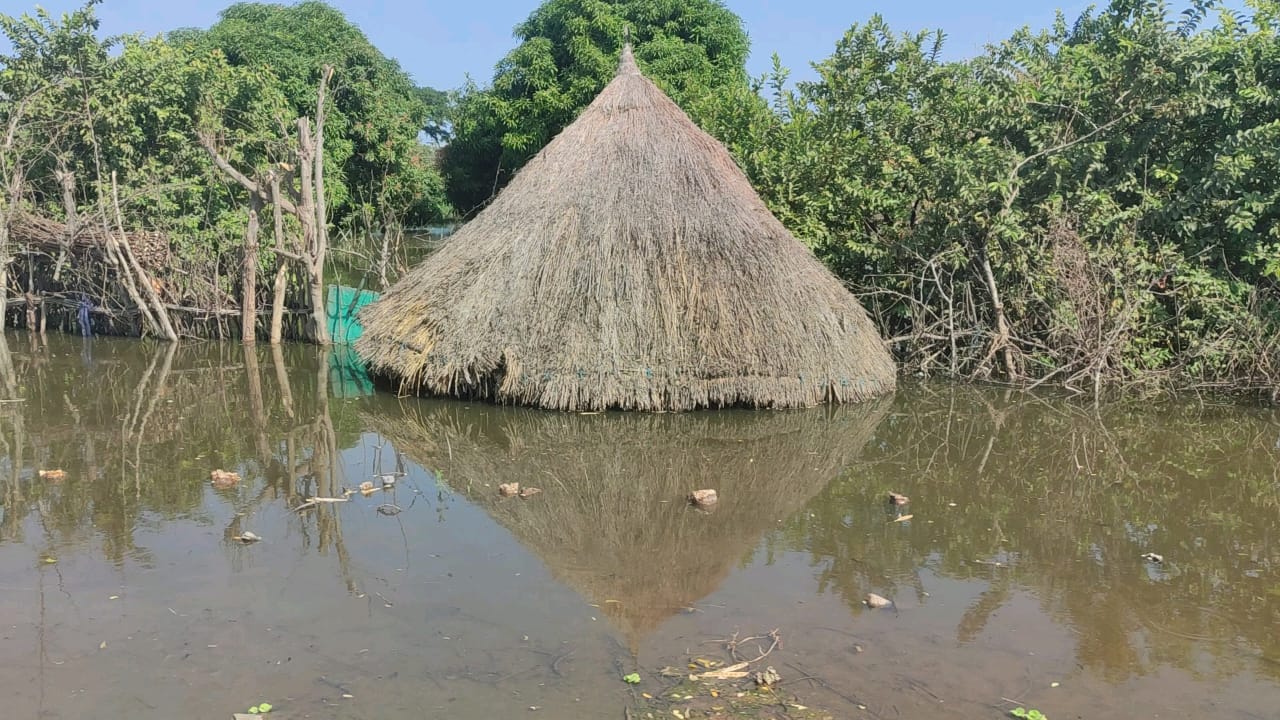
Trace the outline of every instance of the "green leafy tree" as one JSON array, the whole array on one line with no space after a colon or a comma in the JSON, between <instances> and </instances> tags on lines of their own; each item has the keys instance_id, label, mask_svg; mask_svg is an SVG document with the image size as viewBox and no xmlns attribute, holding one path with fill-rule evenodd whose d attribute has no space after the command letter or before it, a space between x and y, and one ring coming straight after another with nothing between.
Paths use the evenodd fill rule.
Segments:
<instances>
[{"instance_id":1,"label":"green leafy tree","mask_svg":"<svg viewBox=\"0 0 1280 720\"><path fill-rule=\"evenodd\" d=\"M450 135L449 129L450 99L449 93L429 87L420 87L416 90L419 100L426 106L426 121L422 130L431 143L441 143L447 141Z\"/></svg>"},{"instance_id":2,"label":"green leafy tree","mask_svg":"<svg viewBox=\"0 0 1280 720\"><path fill-rule=\"evenodd\" d=\"M290 6L260 3L236 3L223 11L218 22L206 31L185 30L175 35L174 40L221 51L233 67L269 68L277 77L297 116L314 112L316 82L323 65L333 65L332 108L327 122L325 149L330 170L329 205L338 220L358 216L361 204L380 203L403 207L410 223L437 222L447 210L432 153L421 147L420 134L429 128L429 96L416 87L395 61L384 56L341 12L322 2L311 0Z\"/></svg>"},{"instance_id":3,"label":"green leafy tree","mask_svg":"<svg viewBox=\"0 0 1280 720\"><path fill-rule=\"evenodd\" d=\"M707 99L713 96L741 98L749 88L744 67L750 45L740 19L717 0L547 0L514 30L521 44L497 64L491 86L482 88L471 82L455 95L451 140L443 152L443 163L453 203L464 212L484 202L585 107L615 74L619 53L629 31L638 62L676 101L696 116L714 114L719 107Z\"/></svg>"}]
</instances>

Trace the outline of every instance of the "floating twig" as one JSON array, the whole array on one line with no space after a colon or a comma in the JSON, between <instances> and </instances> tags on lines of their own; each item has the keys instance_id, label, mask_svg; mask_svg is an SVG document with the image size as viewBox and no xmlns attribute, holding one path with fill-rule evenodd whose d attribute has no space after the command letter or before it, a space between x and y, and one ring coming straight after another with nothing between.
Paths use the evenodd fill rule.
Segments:
<instances>
[{"instance_id":1,"label":"floating twig","mask_svg":"<svg viewBox=\"0 0 1280 720\"><path fill-rule=\"evenodd\" d=\"M776 628L766 634L739 638L737 631L729 638L707 642L723 643L733 659L737 662L755 663L766 657L781 644L780 628ZM737 647L744 643L770 639L771 643L768 649L763 649L758 643L756 647L759 654L755 659L745 660L737 654Z\"/></svg>"}]
</instances>

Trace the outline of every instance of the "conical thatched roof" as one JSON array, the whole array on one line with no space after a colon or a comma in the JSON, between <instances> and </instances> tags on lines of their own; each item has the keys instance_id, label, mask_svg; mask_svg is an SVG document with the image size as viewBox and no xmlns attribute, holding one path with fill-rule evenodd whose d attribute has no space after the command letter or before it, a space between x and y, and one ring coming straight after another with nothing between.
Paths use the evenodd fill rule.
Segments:
<instances>
[{"instance_id":1,"label":"conical thatched roof","mask_svg":"<svg viewBox=\"0 0 1280 720\"><path fill-rule=\"evenodd\" d=\"M380 409L364 416L368 425L420 466L434 470L447 485L479 505L541 560L555 577L601 608L636 650L641 639L668 619L713 592L758 543L853 463L888 412L891 401L881 400L853 406L780 413L725 412L721 413L644 415L619 413L592 415L549 413L519 408L465 407L455 402L406 403L399 409ZM716 488L721 498L713 513L701 513L683 502L692 489ZM507 481L541 488L544 492L527 500L499 497L496 486Z\"/></svg>"},{"instance_id":2,"label":"conical thatched roof","mask_svg":"<svg viewBox=\"0 0 1280 720\"><path fill-rule=\"evenodd\" d=\"M641 75L627 47L617 76L585 111L520 172L494 202L361 314L366 331L355 346L376 373L399 380L404 390L471 397L557 409L682 410L722 406L799 407L830 401L857 401L892 391L896 373L887 349L860 304L824 266L772 216L724 147L696 126L657 86Z\"/></svg>"}]
</instances>

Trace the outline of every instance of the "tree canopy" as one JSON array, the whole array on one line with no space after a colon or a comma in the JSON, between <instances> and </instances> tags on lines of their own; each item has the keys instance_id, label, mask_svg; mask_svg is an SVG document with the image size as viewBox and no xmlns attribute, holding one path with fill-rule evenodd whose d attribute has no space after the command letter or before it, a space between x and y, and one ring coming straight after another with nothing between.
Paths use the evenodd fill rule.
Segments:
<instances>
[{"instance_id":1,"label":"tree canopy","mask_svg":"<svg viewBox=\"0 0 1280 720\"><path fill-rule=\"evenodd\" d=\"M470 82L456 94L452 122L453 136L443 154L443 166L455 206L463 213L484 202L585 107L614 75L620 51L629 32L639 65L681 105L689 110L714 93L746 90L748 84L745 64L750 45L741 20L718 0L547 0L514 30L521 43L496 65L491 84L483 88Z\"/></svg>"},{"instance_id":2,"label":"tree canopy","mask_svg":"<svg viewBox=\"0 0 1280 720\"><path fill-rule=\"evenodd\" d=\"M333 175L330 187L330 206L339 217L356 213L360 205L394 204L405 207L410 222L436 222L448 213L443 194L443 182L435 169L432 151L421 144L419 135L429 128L431 90L417 88L398 63L382 54L361 30L336 9L318 0L307 0L298 4L236 3L222 11L219 21L206 31L184 30L171 38L198 51L218 50L232 67L266 68L278 78L280 88L297 115L309 114L314 109L316 80L325 64L335 68L325 148Z\"/></svg>"}]
</instances>

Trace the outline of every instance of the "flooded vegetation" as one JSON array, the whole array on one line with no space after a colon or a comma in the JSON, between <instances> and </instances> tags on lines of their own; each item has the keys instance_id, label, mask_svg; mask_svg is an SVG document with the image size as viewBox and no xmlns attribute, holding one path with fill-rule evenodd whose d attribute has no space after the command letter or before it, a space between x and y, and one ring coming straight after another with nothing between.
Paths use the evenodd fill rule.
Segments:
<instances>
[{"instance_id":1,"label":"flooded vegetation","mask_svg":"<svg viewBox=\"0 0 1280 720\"><path fill-rule=\"evenodd\" d=\"M573 415L376 394L342 349L173 345L10 334L0 409L0 682L8 718L168 718L198 706L201 717L227 717L267 701L279 718L709 717L998 718L1021 706L1056 718L1116 716L1124 707L1143 717L1271 718L1280 703L1280 411L1188 401L1102 405L974 387L909 384L883 403L795 412ZM760 657L747 671L774 669L780 680L762 692L751 677L702 682L687 678ZM715 488L720 500L709 512L689 506L685 497L698 488ZM543 490L529 498L500 497L497 485L512 481ZM211 484L215 468L239 474L239 482ZM893 602L880 610L865 604L870 592ZM348 500L296 509L315 496ZM368 481L373 493L344 495Z\"/></svg>"}]
</instances>

